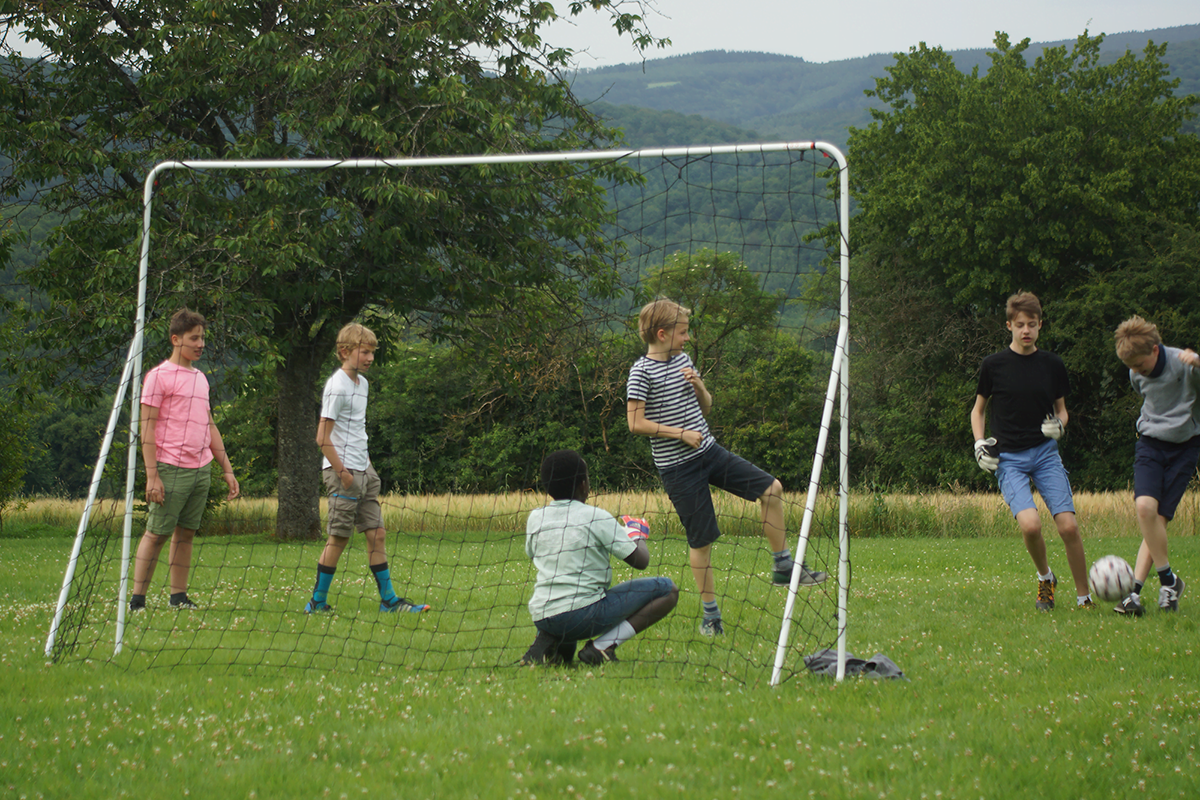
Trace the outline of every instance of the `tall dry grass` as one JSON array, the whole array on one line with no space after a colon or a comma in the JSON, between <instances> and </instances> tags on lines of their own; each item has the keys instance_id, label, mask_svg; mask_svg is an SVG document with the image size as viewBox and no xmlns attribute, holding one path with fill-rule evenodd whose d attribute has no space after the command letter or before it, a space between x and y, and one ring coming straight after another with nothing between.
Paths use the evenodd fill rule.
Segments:
<instances>
[{"instance_id":1,"label":"tall dry grass","mask_svg":"<svg viewBox=\"0 0 1200 800\"><path fill-rule=\"evenodd\" d=\"M1000 494L960 492L903 493L854 493L849 498L848 517L852 537L905 537L970 538L1013 535L1016 528ZM416 496L391 494L382 498L385 525L389 531L421 533L447 530L470 531L522 531L528 511L548 502L545 494L528 492L493 495L444 494ZM1136 535L1138 530L1131 492L1081 492L1074 494L1077 516L1085 537ZM273 532L277 501L273 498L241 498L224 504L208 516L202 534L231 535ZM629 514L645 517L662 533L682 533L668 498L662 492L598 493L588 501L616 515ZM53 498L33 498L4 521L11 530L38 526L73 531L77 529L84 501ZM756 505L718 491L713 499L727 535L758 535L758 512ZM1169 529L1171 536L1196 536L1200 522L1200 493L1194 491L1185 496ZM124 502L103 500L91 513L91 525L106 529L121 530ZM804 493L787 494L789 530L798 530L806 499ZM817 516L828 524L837 518L837 496L823 493L818 499ZM1052 531L1053 523L1043 507L1043 522ZM322 498L321 510L324 515L327 503Z\"/></svg>"}]
</instances>

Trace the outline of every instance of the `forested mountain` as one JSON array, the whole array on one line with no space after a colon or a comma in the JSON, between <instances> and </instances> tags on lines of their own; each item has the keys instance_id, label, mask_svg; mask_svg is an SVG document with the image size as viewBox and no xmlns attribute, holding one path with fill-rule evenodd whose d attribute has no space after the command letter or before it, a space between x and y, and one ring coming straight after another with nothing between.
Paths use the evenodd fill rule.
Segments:
<instances>
[{"instance_id":1,"label":"forested mountain","mask_svg":"<svg viewBox=\"0 0 1200 800\"><path fill-rule=\"evenodd\" d=\"M741 141L822 140L844 147L848 128L868 125L870 99L864 94L895 60L890 53L833 62L813 63L796 57L750 52L710 51L581 71L575 76L574 91L581 98L603 102L610 118L626 129L628 142L640 146L650 146ZM1173 77L1180 79L1179 94L1200 93L1200 24L1157 30L1107 35L1102 47L1103 61L1113 61L1128 49L1139 54L1148 42L1168 43L1167 58ZM950 51L957 68L965 72L976 66L985 72L989 63L986 49ZM1071 46L1072 40L1031 44L1030 53L1036 55L1049 46ZM648 111L673 112L658 120ZM1009 34L1019 42L1019 30Z\"/></svg>"}]
</instances>

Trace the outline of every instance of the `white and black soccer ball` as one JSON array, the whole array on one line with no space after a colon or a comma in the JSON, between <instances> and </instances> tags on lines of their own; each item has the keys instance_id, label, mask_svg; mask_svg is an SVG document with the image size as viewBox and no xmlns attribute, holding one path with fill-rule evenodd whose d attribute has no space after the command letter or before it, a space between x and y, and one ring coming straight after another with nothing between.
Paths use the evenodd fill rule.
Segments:
<instances>
[{"instance_id":1,"label":"white and black soccer ball","mask_svg":"<svg viewBox=\"0 0 1200 800\"><path fill-rule=\"evenodd\" d=\"M1133 592L1134 576L1131 566L1121 557L1114 555L1107 555L1094 562L1089 571L1089 584L1094 597L1105 602L1118 602Z\"/></svg>"}]
</instances>

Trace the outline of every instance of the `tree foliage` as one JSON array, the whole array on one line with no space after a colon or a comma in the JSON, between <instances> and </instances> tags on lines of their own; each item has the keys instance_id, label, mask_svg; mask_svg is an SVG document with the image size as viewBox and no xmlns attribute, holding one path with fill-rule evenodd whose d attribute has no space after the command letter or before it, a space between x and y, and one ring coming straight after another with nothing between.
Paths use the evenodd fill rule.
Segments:
<instances>
[{"instance_id":1,"label":"tree foliage","mask_svg":"<svg viewBox=\"0 0 1200 800\"><path fill-rule=\"evenodd\" d=\"M1187 318L1183 327L1195 329L1200 317L1181 310L1161 289L1194 290L1194 272L1180 267L1192 253L1200 190L1200 140L1183 129L1195 115L1197 96L1175 96L1160 46L1148 45L1140 58L1129 52L1110 63L1100 63L1101 38L1082 35L1071 48L1049 48L1029 62L1027 40L1015 46L998 34L987 74L959 72L946 52L921 46L899 56L870 93L888 106L873 112L874 122L851 133L852 191L861 209L852 226L855 282L856 419L860 421L859 469L881 484L983 484L983 476L970 461L967 419L980 360L1009 342L1002 320L1005 297L1019 290L1033 291L1042 298L1047 320L1039 344L1064 356L1075 389L1067 400L1073 421L1064 456L1078 485L1109 488L1126 471L1129 430L1114 419L1115 408L1131 408L1111 346L1111 331L1121 319L1138 310L1151 318Z\"/></svg>"},{"instance_id":2,"label":"tree foliage","mask_svg":"<svg viewBox=\"0 0 1200 800\"><path fill-rule=\"evenodd\" d=\"M617 136L577 101L561 74L572 54L543 41L539 31L556 15L551 4L534 0L433 0L417 3L315 0L268 3L246 0L164 0L134 4L94 3L4 4L2 23L23 27L50 55L31 62L10 53L0 68L0 151L14 162L0 189L6 203L19 202L38 186L37 202L66 218L21 278L50 299L50 309L30 327L45 351L59 353L50 381L73 371L76 387L95 391L126 347L133 313L143 175L165 160L394 157L496 152L553 152L600 146ZM163 173L157 183L151 257L151 342L164 337L163 322L178 305L192 305L210 318L214 342L233 362L260 364L255 380L276 385L281 536L309 536L318 533L315 427L320 371L338 326L373 307L420 323L432 337L464 337L479 322L520 327L529 297L568 309L581 290L602 297L615 281L599 231L606 214L600 180L619 184L634 177L620 166L585 171L563 162L515 172L499 166L435 170L215 173L180 170ZM656 44L627 5L601 0L568 4L571 14L597 9L642 47Z\"/></svg>"}]
</instances>

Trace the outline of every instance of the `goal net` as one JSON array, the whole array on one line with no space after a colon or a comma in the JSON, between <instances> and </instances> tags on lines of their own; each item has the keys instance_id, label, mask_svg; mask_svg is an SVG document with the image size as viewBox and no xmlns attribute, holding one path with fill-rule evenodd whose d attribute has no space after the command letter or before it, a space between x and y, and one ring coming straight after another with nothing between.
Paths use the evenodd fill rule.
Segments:
<instances>
[{"instance_id":1,"label":"goal net","mask_svg":"<svg viewBox=\"0 0 1200 800\"><path fill-rule=\"evenodd\" d=\"M592 506L648 520L650 565L640 572L613 558L612 583L643 577L669 577L680 590L674 612L620 646L619 661L604 668L626 676L778 683L805 673L805 657L827 649L845 653L849 562L846 522L848 258L847 165L835 147L813 142L594 152L343 161L179 162L161 163L146 180L137 317L52 622L45 651L55 662L100 659L135 669L187 665L245 669L390 670L422 673L514 669L537 634L527 607L538 575L524 548L528 514L550 501L539 485L539 464L552 450L576 449L588 463ZM165 320L181 305L205 311L204 286L178 287L154 281L154 186L169 171L186 172L190 180L260 180L307 171L476 169L497 183L531 181L529 165L568 160L583 174L615 163L635 168L641 180L606 185L610 211L592 242L612 271L609 291L580 286L569 323L556 315L552 330L532 321L524 335L498 334L474 352L426 337L419 313L397 320L382 297L360 319L379 334L378 359L370 371L369 448L380 482L387 562L396 594L432 608L426 613L383 614L364 535L351 536L327 593L332 613L306 614L326 538L282 542L274 534L278 500L248 491L228 502L218 473L185 567L191 608L175 608L168 598L174 547L164 546L142 610L129 611L134 563L147 518L139 413L144 372L170 355ZM648 439L628 431L625 391L630 365L646 351L637 331L638 309L661 296L691 309L691 340L684 347L715 399L707 420L716 442L776 477L783 485L786 543L796 561L829 578L810 587L797 570L777 578L759 503L712 489L721 536L711 547L711 568L723 635L701 632L704 613L683 527L653 464ZM269 402L222 379L254 356L211 309L203 367L212 385L213 411L238 479L249 489L272 474ZM331 349L325 376L339 367ZM323 525L330 499L320 492Z\"/></svg>"}]
</instances>

